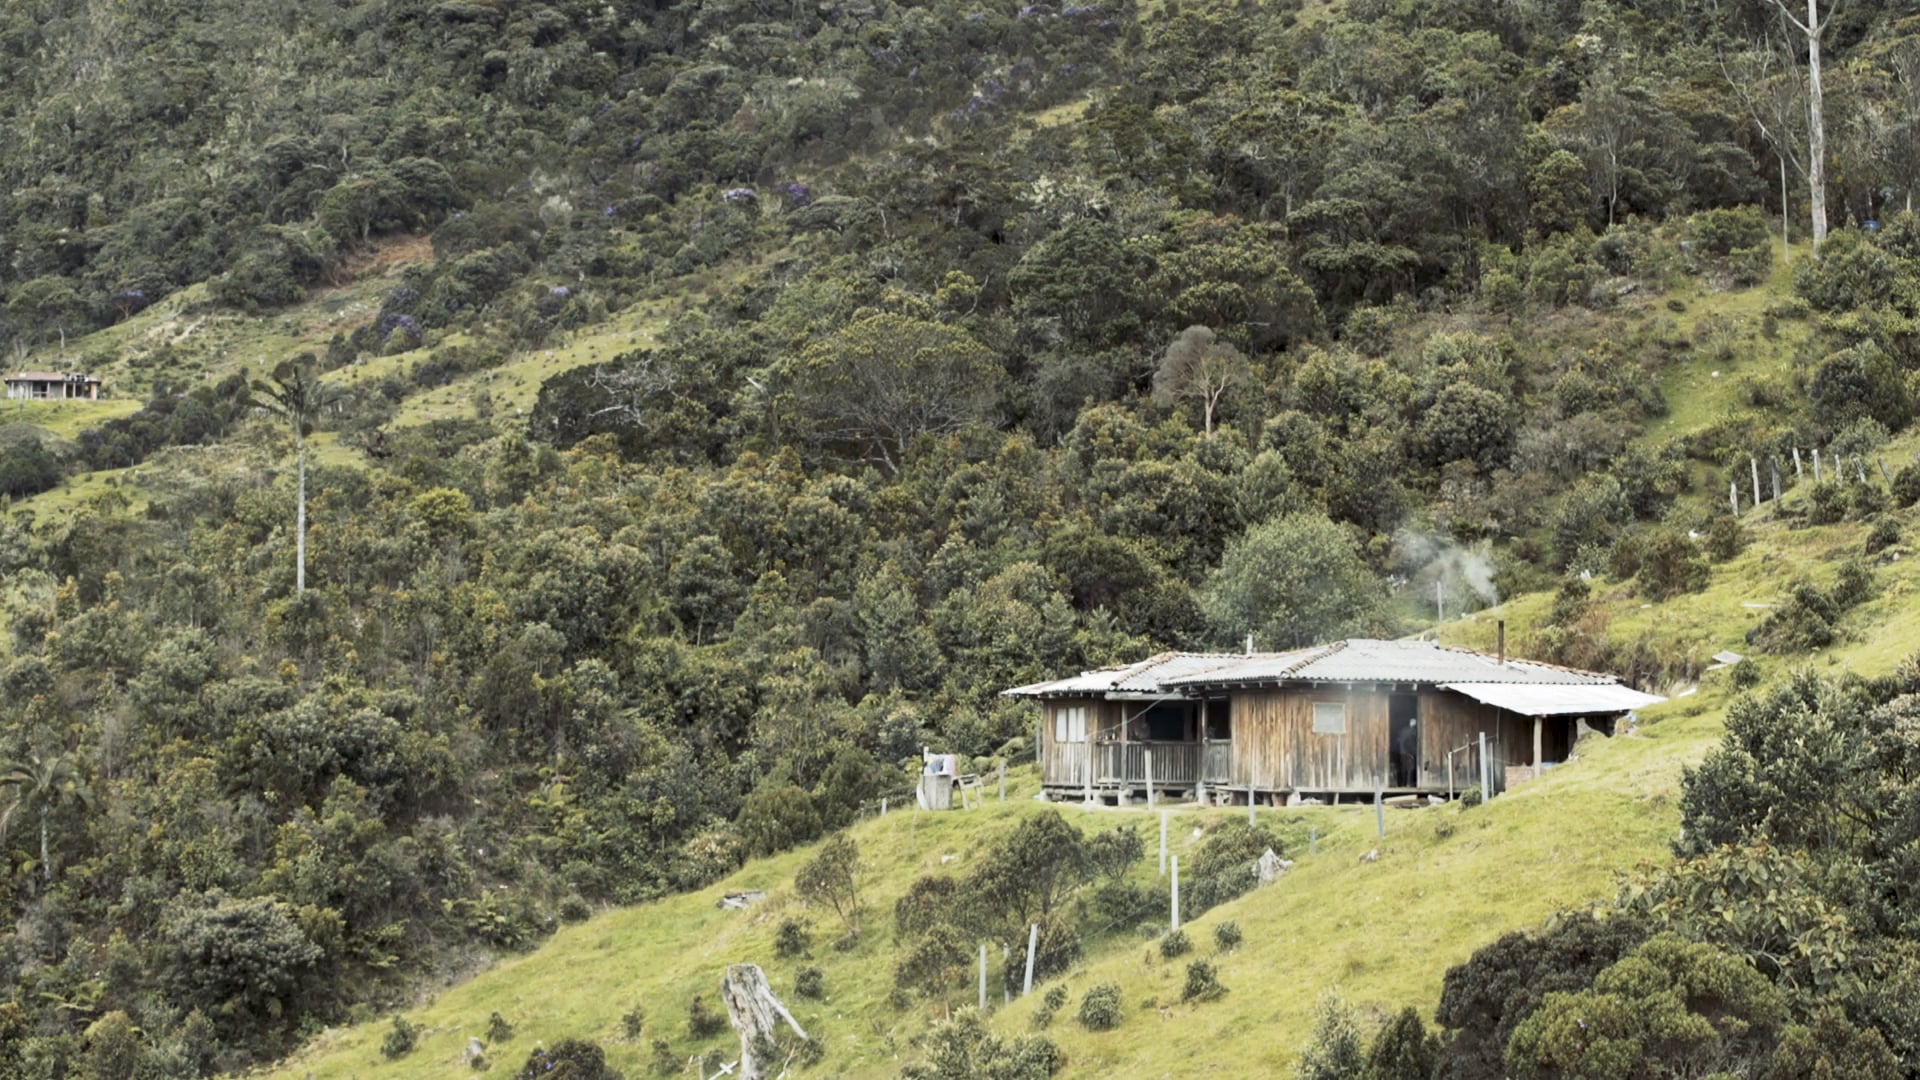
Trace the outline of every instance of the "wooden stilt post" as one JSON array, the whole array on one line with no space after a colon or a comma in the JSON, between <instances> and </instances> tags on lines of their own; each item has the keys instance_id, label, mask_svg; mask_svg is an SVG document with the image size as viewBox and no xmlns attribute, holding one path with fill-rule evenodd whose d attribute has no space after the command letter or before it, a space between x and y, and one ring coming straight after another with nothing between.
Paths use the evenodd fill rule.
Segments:
<instances>
[{"instance_id":1,"label":"wooden stilt post","mask_svg":"<svg viewBox=\"0 0 1920 1080\"><path fill-rule=\"evenodd\" d=\"M1171 929L1178 930L1181 925L1178 862L1177 855L1171 859Z\"/></svg>"},{"instance_id":2,"label":"wooden stilt post","mask_svg":"<svg viewBox=\"0 0 1920 1080\"><path fill-rule=\"evenodd\" d=\"M1084 802L1087 806L1091 806L1093 802L1093 785L1095 757L1092 733L1090 731L1087 735L1087 743Z\"/></svg>"},{"instance_id":3,"label":"wooden stilt post","mask_svg":"<svg viewBox=\"0 0 1920 1080\"><path fill-rule=\"evenodd\" d=\"M1168 865L1168 847L1169 813L1162 810L1160 820L1159 872L1161 876L1166 876Z\"/></svg>"},{"instance_id":4,"label":"wooden stilt post","mask_svg":"<svg viewBox=\"0 0 1920 1080\"><path fill-rule=\"evenodd\" d=\"M1034 923L1030 925L1030 933L1026 959L1023 987L1023 996L1030 994L1032 989L1035 959L1037 947L1038 924Z\"/></svg>"},{"instance_id":5,"label":"wooden stilt post","mask_svg":"<svg viewBox=\"0 0 1920 1080\"><path fill-rule=\"evenodd\" d=\"M1543 718L1535 716L1533 727L1533 765L1536 780L1542 767L1543 749Z\"/></svg>"},{"instance_id":6,"label":"wooden stilt post","mask_svg":"<svg viewBox=\"0 0 1920 1080\"><path fill-rule=\"evenodd\" d=\"M1493 796L1491 785L1492 772L1487 754L1486 734L1484 730L1478 733L1481 780L1482 802L1489 801Z\"/></svg>"},{"instance_id":7,"label":"wooden stilt post","mask_svg":"<svg viewBox=\"0 0 1920 1080\"><path fill-rule=\"evenodd\" d=\"M1248 813L1248 824L1251 826L1255 824L1255 792L1253 786L1249 785L1247 797Z\"/></svg>"}]
</instances>

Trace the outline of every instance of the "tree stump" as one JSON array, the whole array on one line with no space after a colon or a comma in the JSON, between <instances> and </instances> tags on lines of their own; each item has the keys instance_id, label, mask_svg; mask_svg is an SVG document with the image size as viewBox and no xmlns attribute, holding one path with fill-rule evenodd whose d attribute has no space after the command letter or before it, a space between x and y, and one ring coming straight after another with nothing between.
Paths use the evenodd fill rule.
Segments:
<instances>
[{"instance_id":1,"label":"tree stump","mask_svg":"<svg viewBox=\"0 0 1920 1080\"><path fill-rule=\"evenodd\" d=\"M773 992L761 968L755 964L735 964L728 967L723 978L721 993L732 1025L739 1034L741 1045L740 1075L746 1080L760 1080L780 1073L783 1062L772 1059L769 1052L775 1045L780 1022L784 1021L802 1040L809 1037Z\"/></svg>"}]
</instances>

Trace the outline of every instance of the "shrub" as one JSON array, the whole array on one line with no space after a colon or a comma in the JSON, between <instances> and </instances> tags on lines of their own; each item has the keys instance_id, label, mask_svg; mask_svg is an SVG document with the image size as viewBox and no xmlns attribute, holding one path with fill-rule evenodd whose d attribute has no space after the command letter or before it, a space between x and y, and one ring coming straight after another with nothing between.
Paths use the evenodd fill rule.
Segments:
<instances>
[{"instance_id":1,"label":"shrub","mask_svg":"<svg viewBox=\"0 0 1920 1080\"><path fill-rule=\"evenodd\" d=\"M842 940L850 944L835 943L843 952L859 935L859 921L864 905L859 886L860 860L856 842L844 834L837 834L825 843L816 857L804 864L796 876L795 889L799 896L810 904L820 904L832 908L842 921L845 929Z\"/></svg>"},{"instance_id":2,"label":"shrub","mask_svg":"<svg viewBox=\"0 0 1920 1080\"><path fill-rule=\"evenodd\" d=\"M1226 920L1217 924L1214 929L1214 937L1217 949L1223 952L1233 951L1243 940L1242 931L1234 920Z\"/></svg>"},{"instance_id":3,"label":"shrub","mask_svg":"<svg viewBox=\"0 0 1920 1080\"><path fill-rule=\"evenodd\" d=\"M932 1029L924 1041L925 1062L911 1063L901 1071L905 1080L945 1080L956 1077L991 1077L1000 1080L1045 1080L1065 1067L1065 1059L1058 1047L1044 1037L1030 1036L1006 1041L993 1034L978 1011L968 1009Z\"/></svg>"},{"instance_id":4,"label":"shrub","mask_svg":"<svg viewBox=\"0 0 1920 1080\"><path fill-rule=\"evenodd\" d=\"M1350 1010L1333 992L1327 991L1319 1001L1315 1026L1307 1044L1302 1048L1295 1075L1300 1080L1349 1080L1366 1075L1366 1065L1358 1029Z\"/></svg>"},{"instance_id":5,"label":"shrub","mask_svg":"<svg viewBox=\"0 0 1920 1080\"><path fill-rule=\"evenodd\" d=\"M643 1006L635 1004L632 1008L622 1015L621 1020L623 1035L629 1041L636 1041L640 1039L644 1030L645 1022L645 1012Z\"/></svg>"},{"instance_id":6,"label":"shrub","mask_svg":"<svg viewBox=\"0 0 1920 1080\"><path fill-rule=\"evenodd\" d=\"M738 820L738 831L749 853L758 856L772 855L817 838L821 831L821 822L810 795L791 783L757 790L744 801Z\"/></svg>"},{"instance_id":7,"label":"shrub","mask_svg":"<svg viewBox=\"0 0 1920 1080\"><path fill-rule=\"evenodd\" d=\"M1735 557L1743 551L1748 539L1746 531L1737 518L1728 514L1715 516L1708 524L1703 547L1710 558L1723 562Z\"/></svg>"},{"instance_id":8,"label":"shrub","mask_svg":"<svg viewBox=\"0 0 1920 1080\"><path fill-rule=\"evenodd\" d=\"M816 1000L824 997L824 976L820 969L814 966L802 967L796 974L795 983L795 993L801 997Z\"/></svg>"},{"instance_id":9,"label":"shrub","mask_svg":"<svg viewBox=\"0 0 1920 1080\"><path fill-rule=\"evenodd\" d=\"M1184 930L1175 929L1171 931L1160 939L1159 946L1159 951L1163 959L1171 960L1191 952L1192 944L1190 939Z\"/></svg>"},{"instance_id":10,"label":"shrub","mask_svg":"<svg viewBox=\"0 0 1920 1080\"><path fill-rule=\"evenodd\" d=\"M1036 1008L1031 1017L1031 1024L1037 1030L1043 1030L1049 1026L1058 1010L1066 1004L1068 993L1065 987L1057 985L1048 989L1042 996L1041 1004Z\"/></svg>"},{"instance_id":11,"label":"shrub","mask_svg":"<svg viewBox=\"0 0 1920 1080\"><path fill-rule=\"evenodd\" d=\"M384 1056L389 1059L397 1059L411 1052L416 1045L419 1031L417 1027L409 1023L404 1017L396 1015L392 1019L391 1027L383 1039L381 1049Z\"/></svg>"},{"instance_id":12,"label":"shrub","mask_svg":"<svg viewBox=\"0 0 1920 1080\"><path fill-rule=\"evenodd\" d=\"M1901 508L1909 507L1920 501L1920 463L1910 463L1900 468L1893 476L1890 492L1895 507Z\"/></svg>"},{"instance_id":13,"label":"shrub","mask_svg":"<svg viewBox=\"0 0 1920 1080\"><path fill-rule=\"evenodd\" d=\"M1409 1006L1401 1011L1376 1038L1367 1056L1367 1080L1428 1080L1433 1075L1440 1051L1438 1040L1428 1033L1417 1011Z\"/></svg>"},{"instance_id":14,"label":"shrub","mask_svg":"<svg viewBox=\"0 0 1920 1080\"><path fill-rule=\"evenodd\" d=\"M1161 900L1145 887L1123 880L1107 880L1096 886L1089 897L1089 905L1094 916L1108 931L1121 932L1131 930L1152 918L1160 910Z\"/></svg>"},{"instance_id":15,"label":"shrub","mask_svg":"<svg viewBox=\"0 0 1920 1080\"><path fill-rule=\"evenodd\" d=\"M1808 521L1812 524L1819 525L1832 524L1843 520L1846 512L1846 498L1844 490L1835 481L1823 480L1811 486L1809 497Z\"/></svg>"},{"instance_id":16,"label":"shrub","mask_svg":"<svg viewBox=\"0 0 1920 1080\"><path fill-rule=\"evenodd\" d=\"M650 1067L655 1074L661 1076L671 1076L681 1072L681 1062L666 1040L654 1040L651 1049Z\"/></svg>"},{"instance_id":17,"label":"shrub","mask_svg":"<svg viewBox=\"0 0 1920 1080\"><path fill-rule=\"evenodd\" d=\"M775 954L777 958L786 959L805 957L809 955L812 941L810 927L805 921L795 918L786 918L778 925L775 938Z\"/></svg>"},{"instance_id":18,"label":"shrub","mask_svg":"<svg viewBox=\"0 0 1920 1080\"><path fill-rule=\"evenodd\" d=\"M501 1015L497 1010L490 1014L486 1028L486 1042L490 1045L510 1041L514 1034L514 1026Z\"/></svg>"},{"instance_id":19,"label":"shrub","mask_svg":"<svg viewBox=\"0 0 1920 1080\"><path fill-rule=\"evenodd\" d=\"M1182 997L1183 1002L1208 1001L1216 999L1227 992L1227 988L1220 983L1216 969L1211 961L1201 959L1188 963Z\"/></svg>"},{"instance_id":20,"label":"shrub","mask_svg":"<svg viewBox=\"0 0 1920 1080\"><path fill-rule=\"evenodd\" d=\"M1732 255L1741 249L1768 246L1770 239L1768 223L1756 207L1716 208L1697 213L1687 222L1692 238L1704 254L1720 257Z\"/></svg>"},{"instance_id":21,"label":"shrub","mask_svg":"<svg viewBox=\"0 0 1920 1080\"><path fill-rule=\"evenodd\" d=\"M1876 554L1898 544L1902 538L1899 523L1891 517L1881 517L1876 522L1865 541L1864 553L1868 555Z\"/></svg>"},{"instance_id":22,"label":"shrub","mask_svg":"<svg viewBox=\"0 0 1920 1080\"><path fill-rule=\"evenodd\" d=\"M1485 800L1480 786L1476 784L1469 787L1461 792L1459 799L1462 808L1469 809L1479 806Z\"/></svg>"},{"instance_id":23,"label":"shrub","mask_svg":"<svg viewBox=\"0 0 1920 1080\"><path fill-rule=\"evenodd\" d=\"M1244 894L1257 883L1256 863L1268 849L1284 856L1286 846L1279 836L1265 826L1253 826L1236 819L1221 824L1205 837L1193 859L1190 881L1183 882L1183 914L1196 917L1215 906Z\"/></svg>"},{"instance_id":24,"label":"shrub","mask_svg":"<svg viewBox=\"0 0 1920 1080\"><path fill-rule=\"evenodd\" d=\"M1115 984L1105 983L1090 988L1083 997L1077 1017L1081 1025L1091 1031L1107 1031L1119 1026L1122 1018L1121 989Z\"/></svg>"},{"instance_id":25,"label":"shrub","mask_svg":"<svg viewBox=\"0 0 1920 1080\"><path fill-rule=\"evenodd\" d=\"M591 907L583 897L576 893L570 893L561 900L559 907L559 915L563 922L576 923L584 921L591 916Z\"/></svg>"},{"instance_id":26,"label":"shrub","mask_svg":"<svg viewBox=\"0 0 1920 1080\"><path fill-rule=\"evenodd\" d=\"M688 1028L690 1035L697 1040L703 1040L718 1034L728 1026L728 1020L724 1015L711 1009L706 1003L703 997L695 996L689 1005Z\"/></svg>"},{"instance_id":27,"label":"shrub","mask_svg":"<svg viewBox=\"0 0 1920 1080\"><path fill-rule=\"evenodd\" d=\"M525 1064L515 1076L515 1080L549 1080L556 1077L565 1077L569 1080L621 1080L620 1074L606 1064L604 1050L594 1041L569 1037L560 1041L550 1048L536 1048Z\"/></svg>"}]
</instances>

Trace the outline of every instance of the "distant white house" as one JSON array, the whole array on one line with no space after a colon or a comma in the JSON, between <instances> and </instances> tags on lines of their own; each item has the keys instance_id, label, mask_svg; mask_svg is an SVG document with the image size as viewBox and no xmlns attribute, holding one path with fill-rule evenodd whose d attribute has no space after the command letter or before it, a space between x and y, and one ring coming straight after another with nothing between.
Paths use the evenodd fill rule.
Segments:
<instances>
[{"instance_id":1,"label":"distant white house","mask_svg":"<svg viewBox=\"0 0 1920 1080\"><path fill-rule=\"evenodd\" d=\"M40 371L26 371L4 378L7 400L97 400L103 382L99 377L82 374Z\"/></svg>"}]
</instances>

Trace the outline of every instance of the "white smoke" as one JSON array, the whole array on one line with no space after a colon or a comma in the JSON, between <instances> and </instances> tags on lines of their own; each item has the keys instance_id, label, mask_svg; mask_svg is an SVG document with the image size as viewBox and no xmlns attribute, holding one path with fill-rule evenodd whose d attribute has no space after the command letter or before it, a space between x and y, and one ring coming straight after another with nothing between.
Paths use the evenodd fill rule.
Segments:
<instances>
[{"instance_id":1,"label":"white smoke","mask_svg":"<svg viewBox=\"0 0 1920 1080\"><path fill-rule=\"evenodd\" d=\"M1394 563L1407 587L1424 593L1424 606L1437 609L1442 600L1448 617L1497 605L1501 600L1494 580L1496 571L1490 540L1464 546L1448 538L1410 529L1395 534L1393 555Z\"/></svg>"}]
</instances>

